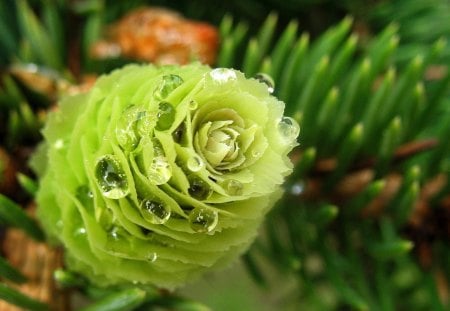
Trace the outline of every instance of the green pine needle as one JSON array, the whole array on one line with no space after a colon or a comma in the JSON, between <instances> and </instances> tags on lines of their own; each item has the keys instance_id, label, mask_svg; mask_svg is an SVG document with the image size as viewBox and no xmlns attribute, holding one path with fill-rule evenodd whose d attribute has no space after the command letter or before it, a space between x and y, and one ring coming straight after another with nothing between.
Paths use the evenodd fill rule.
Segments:
<instances>
[{"instance_id":1,"label":"green pine needle","mask_svg":"<svg viewBox=\"0 0 450 311\"><path fill-rule=\"evenodd\" d=\"M33 311L48 311L50 310L49 306L27 296L10 287L5 284L0 283L0 299L1 299L23 309Z\"/></svg>"},{"instance_id":2,"label":"green pine needle","mask_svg":"<svg viewBox=\"0 0 450 311\"><path fill-rule=\"evenodd\" d=\"M119 311L132 310L136 308L144 303L147 297L147 293L143 290L138 288L132 288L130 289L125 289L125 290L110 294L86 307L79 310L82 311Z\"/></svg>"},{"instance_id":3,"label":"green pine needle","mask_svg":"<svg viewBox=\"0 0 450 311\"><path fill-rule=\"evenodd\" d=\"M4 258L0 256L0 277L2 277L12 281L16 283L23 283L27 280L25 276L9 264Z\"/></svg>"},{"instance_id":4,"label":"green pine needle","mask_svg":"<svg viewBox=\"0 0 450 311\"><path fill-rule=\"evenodd\" d=\"M40 228L34 220L27 215L23 209L17 204L5 196L0 193L0 218L3 222L7 224L21 229L25 231L31 237L38 241L44 241L44 234Z\"/></svg>"}]
</instances>

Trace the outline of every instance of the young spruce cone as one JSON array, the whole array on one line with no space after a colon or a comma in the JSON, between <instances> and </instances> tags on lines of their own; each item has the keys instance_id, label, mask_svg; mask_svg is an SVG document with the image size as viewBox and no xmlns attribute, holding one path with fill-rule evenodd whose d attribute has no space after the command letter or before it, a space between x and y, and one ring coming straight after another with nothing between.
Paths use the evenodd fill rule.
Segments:
<instances>
[{"instance_id":1,"label":"young spruce cone","mask_svg":"<svg viewBox=\"0 0 450 311\"><path fill-rule=\"evenodd\" d=\"M168 288L177 287L209 270L226 265L245 251L254 238L264 216L282 194L281 185L293 167L287 155L296 144L299 127L291 118L283 117L284 104L272 96L267 85L256 79L247 79L238 71L220 68L214 69L198 64L180 67L174 66L131 65L100 78L88 93L67 98L62 101L59 109L51 114L44 130L46 145L35 158L34 165L43 171L38 197L38 216L49 236L63 244L66 249L66 260L69 268L86 276L98 285L139 283Z\"/></svg>"}]
</instances>

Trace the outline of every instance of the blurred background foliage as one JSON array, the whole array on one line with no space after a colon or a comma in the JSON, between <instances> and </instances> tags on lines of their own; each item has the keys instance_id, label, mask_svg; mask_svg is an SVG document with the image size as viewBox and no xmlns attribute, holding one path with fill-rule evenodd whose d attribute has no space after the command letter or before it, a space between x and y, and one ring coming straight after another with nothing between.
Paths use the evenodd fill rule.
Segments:
<instances>
[{"instance_id":1,"label":"blurred background foliage","mask_svg":"<svg viewBox=\"0 0 450 311\"><path fill-rule=\"evenodd\" d=\"M92 45L103 37L106 28L131 10L146 5L169 8L188 18L207 22L217 27L221 38L215 67L235 67L251 77L258 73L268 74L274 80L276 96L285 101L287 114L298 120L301 126L300 145L293 153L294 173L286 182L286 194L269 216L259 238L238 266L222 275L214 275L181 291L181 296L144 288L103 290L92 288L80 277L59 269L54 275L60 287L78 289L63 293L75 297L91 297L90 310L209 310L324 310L445 310L449 308L450 238L450 74L448 68L450 61L450 2L446 0L335 1L325 0L260 0L215 2L203 0L178 1L50 0L0 0L0 210L1 238L8 237L6 228L17 227L39 242L43 238L40 228L28 214L37 184L27 166L27 160L41 138L39 131L45 121L47 111L60 97L77 89L93 76L135 60L122 57L110 59L93 59L90 50ZM20 285L31 281L12 262L10 254L4 246L0 263L0 298L12 304L34 310L47 310L50 303L55 309L56 288L51 289L47 298L28 296Z\"/></svg>"}]
</instances>

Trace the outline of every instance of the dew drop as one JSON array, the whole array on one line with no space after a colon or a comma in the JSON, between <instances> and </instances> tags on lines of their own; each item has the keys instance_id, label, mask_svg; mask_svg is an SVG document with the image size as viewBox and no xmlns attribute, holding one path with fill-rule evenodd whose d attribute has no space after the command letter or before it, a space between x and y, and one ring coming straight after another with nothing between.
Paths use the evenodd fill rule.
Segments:
<instances>
[{"instance_id":1,"label":"dew drop","mask_svg":"<svg viewBox=\"0 0 450 311\"><path fill-rule=\"evenodd\" d=\"M82 227L78 228L77 228L74 233L75 237L77 235L85 235L86 233L86 228Z\"/></svg>"},{"instance_id":2,"label":"dew drop","mask_svg":"<svg viewBox=\"0 0 450 311\"><path fill-rule=\"evenodd\" d=\"M194 100L191 100L189 103L188 109L189 108L191 110L196 110L198 107L198 102Z\"/></svg>"},{"instance_id":3,"label":"dew drop","mask_svg":"<svg viewBox=\"0 0 450 311\"><path fill-rule=\"evenodd\" d=\"M151 164L148 170L147 176L155 185L159 185L164 184L168 182L172 176L171 168L170 165L165 156L155 156L153 159Z\"/></svg>"},{"instance_id":4,"label":"dew drop","mask_svg":"<svg viewBox=\"0 0 450 311\"><path fill-rule=\"evenodd\" d=\"M147 261L153 263L151 262L155 262L158 256L157 257L157 253L153 252L151 252L147 254L146 257Z\"/></svg>"},{"instance_id":5,"label":"dew drop","mask_svg":"<svg viewBox=\"0 0 450 311\"><path fill-rule=\"evenodd\" d=\"M106 228L110 229L112 227L113 223L113 218L114 218L112 210L108 208L104 208L106 209L100 209L96 211L96 215L95 215L97 222L102 228Z\"/></svg>"},{"instance_id":6,"label":"dew drop","mask_svg":"<svg viewBox=\"0 0 450 311\"><path fill-rule=\"evenodd\" d=\"M112 155L106 155L99 159L96 165L95 172L95 177L101 191L102 195L108 198L113 199L117 199L125 197L129 192L128 183L126 175L123 170L118 160Z\"/></svg>"},{"instance_id":7,"label":"dew drop","mask_svg":"<svg viewBox=\"0 0 450 311\"><path fill-rule=\"evenodd\" d=\"M204 167L204 163L202 159L197 155L193 155L188 159L186 164L188 169L193 172L197 172L201 170Z\"/></svg>"},{"instance_id":8,"label":"dew drop","mask_svg":"<svg viewBox=\"0 0 450 311\"><path fill-rule=\"evenodd\" d=\"M65 143L63 139L57 139L54 143L53 145L54 149L59 150L63 149L65 145Z\"/></svg>"},{"instance_id":9,"label":"dew drop","mask_svg":"<svg viewBox=\"0 0 450 311\"><path fill-rule=\"evenodd\" d=\"M119 144L123 149L128 150L133 150L137 145L141 136L148 134L151 130L153 124L152 119L147 111L143 108L132 105L125 109L118 121L115 132L117 140Z\"/></svg>"},{"instance_id":10,"label":"dew drop","mask_svg":"<svg viewBox=\"0 0 450 311\"><path fill-rule=\"evenodd\" d=\"M116 226L113 226L109 232L109 237L117 241L121 239L123 234L123 232L124 230Z\"/></svg>"},{"instance_id":11,"label":"dew drop","mask_svg":"<svg viewBox=\"0 0 450 311\"><path fill-rule=\"evenodd\" d=\"M122 228L117 226L113 226L108 232L106 243L105 247L107 251L117 256L123 257L127 257L130 255L126 252L129 251L129 245L130 241L127 239L128 233Z\"/></svg>"},{"instance_id":12,"label":"dew drop","mask_svg":"<svg viewBox=\"0 0 450 311\"><path fill-rule=\"evenodd\" d=\"M144 110L139 112L136 117L136 124L137 122L136 128L138 135L141 137L147 136L152 130L156 123L156 119L157 117L156 115Z\"/></svg>"},{"instance_id":13,"label":"dew drop","mask_svg":"<svg viewBox=\"0 0 450 311\"><path fill-rule=\"evenodd\" d=\"M189 194L193 197L199 200L204 200L208 198L211 195L212 191L211 187L203 180L199 177L195 175L189 175L188 178L190 186L188 190Z\"/></svg>"},{"instance_id":14,"label":"dew drop","mask_svg":"<svg viewBox=\"0 0 450 311\"><path fill-rule=\"evenodd\" d=\"M172 177L172 173L170 164L165 156L164 151L161 144L157 138L152 139L154 153L152 161L147 171L147 176L151 182L156 185L160 185L166 183Z\"/></svg>"},{"instance_id":15,"label":"dew drop","mask_svg":"<svg viewBox=\"0 0 450 311\"><path fill-rule=\"evenodd\" d=\"M196 207L190 212L189 217L190 226L195 232L202 233L207 233L212 232L216 228L218 221L218 215L217 211L204 208L200 208Z\"/></svg>"},{"instance_id":16,"label":"dew drop","mask_svg":"<svg viewBox=\"0 0 450 311\"><path fill-rule=\"evenodd\" d=\"M159 105L159 110L157 115L158 119L156 126L156 129L161 131L169 129L172 125L175 119L175 108L170 103L166 102L161 102Z\"/></svg>"},{"instance_id":17,"label":"dew drop","mask_svg":"<svg viewBox=\"0 0 450 311\"><path fill-rule=\"evenodd\" d=\"M272 94L274 91L275 84L274 81L270 75L263 73L258 73L255 75L255 79L267 85L268 92Z\"/></svg>"},{"instance_id":18,"label":"dew drop","mask_svg":"<svg viewBox=\"0 0 450 311\"><path fill-rule=\"evenodd\" d=\"M259 158L262 154L262 152L261 151L257 149L253 149L251 153L252 157Z\"/></svg>"},{"instance_id":19,"label":"dew drop","mask_svg":"<svg viewBox=\"0 0 450 311\"><path fill-rule=\"evenodd\" d=\"M212 70L209 74L210 77L215 84L223 84L233 80L237 79L236 73L232 69L224 68L217 68Z\"/></svg>"},{"instance_id":20,"label":"dew drop","mask_svg":"<svg viewBox=\"0 0 450 311\"><path fill-rule=\"evenodd\" d=\"M304 191L305 189L305 185L303 181L300 181L294 184L293 184L290 190L291 194L295 196L301 195Z\"/></svg>"},{"instance_id":21,"label":"dew drop","mask_svg":"<svg viewBox=\"0 0 450 311\"><path fill-rule=\"evenodd\" d=\"M170 218L171 212L169 208L168 208L166 204L158 201L154 198L149 198L142 201L141 206L141 213L145 220L149 221L150 223L157 224L162 224L166 222Z\"/></svg>"},{"instance_id":22,"label":"dew drop","mask_svg":"<svg viewBox=\"0 0 450 311\"><path fill-rule=\"evenodd\" d=\"M123 112L117 123L116 128L116 137L118 142L120 146L127 150L130 150L135 148L138 142L138 138L134 130L135 122L135 112L136 106L130 106Z\"/></svg>"},{"instance_id":23,"label":"dew drop","mask_svg":"<svg viewBox=\"0 0 450 311\"><path fill-rule=\"evenodd\" d=\"M233 179L226 179L226 180L222 182L222 186L224 189L229 195L236 196L242 195L243 191L243 184L237 180Z\"/></svg>"},{"instance_id":24,"label":"dew drop","mask_svg":"<svg viewBox=\"0 0 450 311\"><path fill-rule=\"evenodd\" d=\"M281 121L280 121L278 125L278 129L281 135L285 140L285 141L290 142L294 141L297 137L300 131L300 128L298 124L293 118L289 117L283 117Z\"/></svg>"},{"instance_id":25,"label":"dew drop","mask_svg":"<svg viewBox=\"0 0 450 311\"><path fill-rule=\"evenodd\" d=\"M93 193L87 185L82 185L78 187L76 191L76 196L82 203L86 201L92 200L94 196Z\"/></svg>"},{"instance_id":26,"label":"dew drop","mask_svg":"<svg viewBox=\"0 0 450 311\"><path fill-rule=\"evenodd\" d=\"M158 100L162 100L168 97L169 94L178 87L184 82L182 78L177 75L172 74L168 75L164 75L160 84L155 88L154 93L154 97Z\"/></svg>"},{"instance_id":27,"label":"dew drop","mask_svg":"<svg viewBox=\"0 0 450 311\"><path fill-rule=\"evenodd\" d=\"M76 197L79 201L85 208L89 208L93 209L93 201L94 195L90 188L86 185L80 185L76 190Z\"/></svg>"},{"instance_id":28,"label":"dew drop","mask_svg":"<svg viewBox=\"0 0 450 311\"><path fill-rule=\"evenodd\" d=\"M174 140L176 143L180 143L183 137L183 135L186 130L186 126L184 122L182 122L174 131L172 134L172 136Z\"/></svg>"},{"instance_id":29,"label":"dew drop","mask_svg":"<svg viewBox=\"0 0 450 311\"><path fill-rule=\"evenodd\" d=\"M154 156L164 156L165 154L161 143L158 138L155 137L151 140L153 147Z\"/></svg>"}]
</instances>

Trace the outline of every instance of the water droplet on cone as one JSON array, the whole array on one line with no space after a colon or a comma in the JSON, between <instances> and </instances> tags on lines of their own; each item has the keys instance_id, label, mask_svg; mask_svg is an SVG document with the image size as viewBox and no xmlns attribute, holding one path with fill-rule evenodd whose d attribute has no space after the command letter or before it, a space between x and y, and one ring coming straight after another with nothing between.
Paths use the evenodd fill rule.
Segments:
<instances>
[{"instance_id":1,"label":"water droplet on cone","mask_svg":"<svg viewBox=\"0 0 450 311\"><path fill-rule=\"evenodd\" d=\"M182 141L184 132L185 132L186 128L186 126L184 122L182 122L174 131L172 134L172 137L176 143L180 143Z\"/></svg>"},{"instance_id":2,"label":"water droplet on cone","mask_svg":"<svg viewBox=\"0 0 450 311\"><path fill-rule=\"evenodd\" d=\"M255 75L255 79L267 85L268 92L272 94L274 91L275 84L274 81L270 75L263 73L258 73Z\"/></svg>"},{"instance_id":3,"label":"water droplet on cone","mask_svg":"<svg viewBox=\"0 0 450 311\"><path fill-rule=\"evenodd\" d=\"M178 87L184 82L182 78L177 75L172 74L168 75L164 75L160 84L155 88L154 93L154 97L158 100L162 100L168 97L169 94Z\"/></svg>"},{"instance_id":4,"label":"water droplet on cone","mask_svg":"<svg viewBox=\"0 0 450 311\"><path fill-rule=\"evenodd\" d=\"M121 166L119 161L112 155L106 155L101 158L98 161L95 168L95 174L96 180L103 196L107 198L113 199L117 199L125 197L129 192L128 181L126 175Z\"/></svg>"},{"instance_id":5,"label":"water droplet on cone","mask_svg":"<svg viewBox=\"0 0 450 311\"><path fill-rule=\"evenodd\" d=\"M204 200L208 198L211 195L212 191L211 187L203 180L199 177L195 175L189 175L188 178L190 185L188 191L191 196L199 200Z\"/></svg>"},{"instance_id":6,"label":"water droplet on cone","mask_svg":"<svg viewBox=\"0 0 450 311\"><path fill-rule=\"evenodd\" d=\"M156 185L159 185L164 184L168 182L172 176L171 168L170 165L165 156L158 156L154 157L150 166L148 170L147 176L152 183Z\"/></svg>"},{"instance_id":7,"label":"water droplet on cone","mask_svg":"<svg viewBox=\"0 0 450 311\"><path fill-rule=\"evenodd\" d=\"M188 159L186 164L188 169L193 172L197 172L201 170L204 167L204 163L202 159L197 155L193 155Z\"/></svg>"},{"instance_id":8,"label":"water droplet on cone","mask_svg":"<svg viewBox=\"0 0 450 311\"><path fill-rule=\"evenodd\" d=\"M78 228L77 228L74 233L74 235L85 235L86 233L86 228L82 227Z\"/></svg>"},{"instance_id":9,"label":"water droplet on cone","mask_svg":"<svg viewBox=\"0 0 450 311\"><path fill-rule=\"evenodd\" d=\"M82 185L78 187L76 191L76 196L82 203L86 201L92 200L94 196L93 193L87 185Z\"/></svg>"},{"instance_id":10,"label":"water droplet on cone","mask_svg":"<svg viewBox=\"0 0 450 311\"><path fill-rule=\"evenodd\" d=\"M231 69L225 68L215 68L217 69L213 69L209 74L209 76L214 84L223 84L237 79L236 72Z\"/></svg>"},{"instance_id":11,"label":"water droplet on cone","mask_svg":"<svg viewBox=\"0 0 450 311\"><path fill-rule=\"evenodd\" d=\"M65 143L63 139L59 138L61 139L57 139L54 143L53 146L56 150L60 150L64 148L65 147Z\"/></svg>"},{"instance_id":12,"label":"water droplet on cone","mask_svg":"<svg viewBox=\"0 0 450 311\"><path fill-rule=\"evenodd\" d=\"M130 238L129 234L121 227L117 226L113 226L108 232L105 247L106 250L116 256L125 257L129 256L130 247L129 246L130 242L129 238Z\"/></svg>"},{"instance_id":13,"label":"water droplet on cone","mask_svg":"<svg viewBox=\"0 0 450 311\"><path fill-rule=\"evenodd\" d=\"M285 141L290 142L294 141L297 137L300 131L299 125L298 124L293 118L289 117L283 117L279 123L278 125L278 129L282 137Z\"/></svg>"},{"instance_id":14,"label":"water droplet on cone","mask_svg":"<svg viewBox=\"0 0 450 311\"><path fill-rule=\"evenodd\" d=\"M166 222L170 218L171 212L165 203L160 202L153 198L149 198L142 201L141 206L141 214L143 215L144 219L154 224L162 224Z\"/></svg>"},{"instance_id":15,"label":"water droplet on cone","mask_svg":"<svg viewBox=\"0 0 450 311\"><path fill-rule=\"evenodd\" d=\"M243 187L242 183L237 180L233 179L228 179L222 182L222 186L224 189L229 195L236 196L242 195L243 191Z\"/></svg>"},{"instance_id":16,"label":"water droplet on cone","mask_svg":"<svg viewBox=\"0 0 450 311\"><path fill-rule=\"evenodd\" d=\"M76 197L79 201L86 209L91 209L89 210L93 211L94 201L93 202L94 195L90 188L86 185L80 185L76 190L75 195Z\"/></svg>"},{"instance_id":17,"label":"water droplet on cone","mask_svg":"<svg viewBox=\"0 0 450 311\"><path fill-rule=\"evenodd\" d=\"M263 154L262 153L261 151L257 149L253 149L251 153L252 157L258 158L259 157Z\"/></svg>"},{"instance_id":18,"label":"water droplet on cone","mask_svg":"<svg viewBox=\"0 0 450 311\"><path fill-rule=\"evenodd\" d=\"M158 256L157 257L157 253L153 252L151 252L147 254L146 258L148 262L154 262L156 261Z\"/></svg>"},{"instance_id":19,"label":"water droplet on cone","mask_svg":"<svg viewBox=\"0 0 450 311\"><path fill-rule=\"evenodd\" d=\"M160 131L166 130L170 128L172 125L175 119L175 108L170 103L166 102L161 102L159 105L159 110L157 114L158 120L156 125L156 129Z\"/></svg>"},{"instance_id":20,"label":"water droplet on cone","mask_svg":"<svg viewBox=\"0 0 450 311\"><path fill-rule=\"evenodd\" d=\"M172 175L171 167L164 153L163 147L160 142L157 138L152 138L153 148L154 153L152 161L147 171L147 177L152 183L156 185L160 185L165 183L169 181Z\"/></svg>"},{"instance_id":21,"label":"water droplet on cone","mask_svg":"<svg viewBox=\"0 0 450 311\"><path fill-rule=\"evenodd\" d=\"M190 110L196 110L198 107L198 102L194 100L192 100L189 102L189 106L188 106Z\"/></svg>"},{"instance_id":22,"label":"water droplet on cone","mask_svg":"<svg viewBox=\"0 0 450 311\"><path fill-rule=\"evenodd\" d=\"M208 233L213 231L216 227L218 223L218 212L210 209L202 208L195 208L190 212L189 216L189 220L191 228L196 232L201 233Z\"/></svg>"},{"instance_id":23,"label":"water droplet on cone","mask_svg":"<svg viewBox=\"0 0 450 311\"><path fill-rule=\"evenodd\" d=\"M132 105L126 108L119 119L115 131L117 140L120 146L125 150L133 150L137 145L139 141L140 137L144 136L151 132L152 124L154 125L154 120L153 123L148 112L143 108Z\"/></svg>"}]
</instances>

